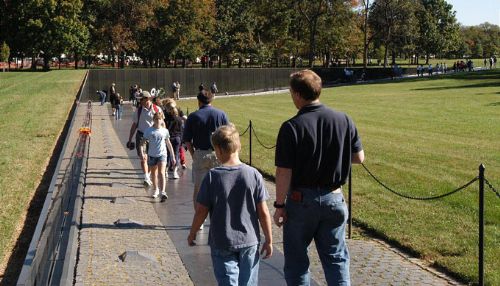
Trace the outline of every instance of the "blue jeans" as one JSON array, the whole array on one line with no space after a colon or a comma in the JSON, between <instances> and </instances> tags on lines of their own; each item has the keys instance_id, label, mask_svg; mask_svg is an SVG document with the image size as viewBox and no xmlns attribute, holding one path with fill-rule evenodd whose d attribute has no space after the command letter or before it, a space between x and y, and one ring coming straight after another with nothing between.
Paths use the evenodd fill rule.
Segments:
<instances>
[{"instance_id":1,"label":"blue jeans","mask_svg":"<svg viewBox=\"0 0 500 286\"><path fill-rule=\"evenodd\" d=\"M215 276L219 286L234 285L236 286L241 285L258 285L259 256L258 245L253 246L239 249L225 250L211 247L211 254L214 271Z\"/></svg>"},{"instance_id":2,"label":"blue jeans","mask_svg":"<svg viewBox=\"0 0 500 286\"><path fill-rule=\"evenodd\" d=\"M309 188L294 190L302 192L302 201L292 199L289 194L286 204L287 221L284 225L283 235L285 260L284 271L287 285L310 285L310 280L308 250L310 243L314 239L328 285L350 285L349 262L349 254L345 239L345 228L348 217L348 211L342 193L333 193L327 190Z\"/></svg>"},{"instance_id":3,"label":"blue jeans","mask_svg":"<svg viewBox=\"0 0 500 286\"><path fill-rule=\"evenodd\" d=\"M122 116L123 108L121 104L116 104L118 105L115 105L116 110L115 115L115 119L117 120L121 120Z\"/></svg>"}]
</instances>

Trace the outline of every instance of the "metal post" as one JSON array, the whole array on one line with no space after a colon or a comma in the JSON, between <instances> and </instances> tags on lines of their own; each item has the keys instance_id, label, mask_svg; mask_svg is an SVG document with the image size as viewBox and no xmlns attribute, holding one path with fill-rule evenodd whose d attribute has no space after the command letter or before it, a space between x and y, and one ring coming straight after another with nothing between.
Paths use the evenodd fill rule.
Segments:
<instances>
[{"instance_id":1,"label":"metal post","mask_svg":"<svg viewBox=\"0 0 500 286\"><path fill-rule=\"evenodd\" d=\"M252 122L253 121L249 120L249 165L252 166Z\"/></svg>"},{"instance_id":2,"label":"metal post","mask_svg":"<svg viewBox=\"0 0 500 286\"><path fill-rule=\"evenodd\" d=\"M352 166L349 173L348 182L348 218L349 216L348 223L348 239L351 239L352 235Z\"/></svg>"},{"instance_id":3,"label":"metal post","mask_svg":"<svg viewBox=\"0 0 500 286\"><path fill-rule=\"evenodd\" d=\"M484 284L484 175L485 167L482 163L479 167L479 268L478 266L479 272L479 281L478 285L483 286Z\"/></svg>"}]
</instances>

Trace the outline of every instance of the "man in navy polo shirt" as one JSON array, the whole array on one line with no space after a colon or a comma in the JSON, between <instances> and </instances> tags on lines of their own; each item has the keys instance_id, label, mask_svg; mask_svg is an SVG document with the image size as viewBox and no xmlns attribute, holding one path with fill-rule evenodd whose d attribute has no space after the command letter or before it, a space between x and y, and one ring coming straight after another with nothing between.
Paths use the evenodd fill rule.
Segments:
<instances>
[{"instance_id":1,"label":"man in navy polo shirt","mask_svg":"<svg viewBox=\"0 0 500 286\"><path fill-rule=\"evenodd\" d=\"M349 266L349 255L345 239L345 227L348 215L341 188L348 176L352 163L362 163L364 159L364 151L356 128L350 117L343 113L330 109L319 102L322 84L319 76L311 70L304 70L291 74L290 89L293 102L298 110L297 115L282 124L277 139L275 159L276 171L276 195L274 221L279 226L284 226L283 235L285 262L284 268L285 278L288 285L310 285L308 250L309 243L314 239L323 268L328 285L350 285Z\"/></svg>"},{"instance_id":2,"label":"man in navy polo shirt","mask_svg":"<svg viewBox=\"0 0 500 286\"><path fill-rule=\"evenodd\" d=\"M211 106L214 95L202 89L197 96L199 109L189 115L186 121L183 135L183 139L193 159L192 168L192 179L194 184L193 203L195 205L199 188L202 180L211 168L218 166L217 160L210 139L212 134L218 127L229 123L227 115L222 111Z\"/></svg>"}]
</instances>

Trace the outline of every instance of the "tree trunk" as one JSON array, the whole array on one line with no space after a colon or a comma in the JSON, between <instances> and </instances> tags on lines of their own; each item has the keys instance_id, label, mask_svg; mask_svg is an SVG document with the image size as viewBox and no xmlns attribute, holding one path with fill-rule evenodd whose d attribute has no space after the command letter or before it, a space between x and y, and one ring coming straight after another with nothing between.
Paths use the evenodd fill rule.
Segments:
<instances>
[{"instance_id":1,"label":"tree trunk","mask_svg":"<svg viewBox=\"0 0 500 286\"><path fill-rule=\"evenodd\" d=\"M429 53L426 53L426 63L424 64L428 65L429 64L429 60L430 56Z\"/></svg>"},{"instance_id":2,"label":"tree trunk","mask_svg":"<svg viewBox=\"0 0 500 286\"><path fill-rule=\"evenodd\" d=\"M230 61L232 61L230 56L228 54L227 59L227 68L230 68L232 64L232 62Z\"/></svg>"},{"instance_id":3,"label":"tree trunk","mask_svg":"<svg viewBox=\"0 0 500 286\"><path fill-rule=\"evenodd\" d=\"M58 57L58 68L60 71L61 67L61 57Z\"/></svg>"},{"instance_id":4,"label":"tree trunk","mask_svg":"<svg viewBox=\"0 0 500 286\"><path fill-rule=\"evenodd\" d=\"M125 52L122 51L120 54L120 66L123 70L125 67Z\"/></svg>"},{"instance_id":5,"label":"tree trunk","mask_svg":"<svg viewBox=\"0 0 500 286\"><path fill-rule=\"evenodd\" d=\"M365 1L367 2L363 1L364 7L364 24L363 22L364 30L364 38L363 63L363 68L365 71L367 67L368 49L369 43L367 42L368 26L368 13L369 5L370 1L368 0Z\"/></svg>"},{"instance_id":6,"label":"tree trunk","mask_svg":"<svg viewBox=\"0 0 500 286\"><path fill-rule=\"evenodd\" d=\"M175 55L174 60L174 68L177 68L177 59Z\"/></svg>"},{"instance_id":7,"label":"tree trunk","mask_svg":"<svg viewBox=\"0 0 500 286\"><path fill-rule=\"evenodd\" d=\"M384 65L383 63L384 68L387 68L388 56L388 49L386 44L384 47L385 51L384 52Z\"/></svg>"},{"instance_id":8,"label":"tree trunk","mask_svg":"<svg viewBox=\"0 0 500 286\"><path fill-rule=\"evenodd\" d=\"M187 58L183 57L182 62L182 67L185 68L186 68L186 59Z\"/></svg>"},{"instance_id":9,"label":"tree trunk","mask_svg":"<svg viewBox=\"0 0 500 286\"><path fill-rule=\"evenodd\" d=\"M311 23L309 29L310 34L309 37L309 66L310 68L314 67L314 58L315 40L316 24L316 20L315 22Z\"/></svg>"},{"instance_id":10,"label":"tree trunk","mask_svg":"<svg viewBox=\"0 0 500 286\"><path fill-rule=\"evenodd\" d=\"M395 65L396 63L396 52L393 50L392 49L391 55L392 59L391 60L391 65Z\"/></svg>"},{"instance_id":11,"label":"tree trunk","mask_svg":"<svg viewBox=\"0 0 500 286\"><path fill-rule=\"evenodd\" d=\"M74 65L76 71L78 68L78 64L79 58L78 60L78 55L75 51L74 58L75 63Z\"/></svg>"},{"instance_id":12,"label":"tree trunk","mask_svg":"<svg viewBox=\"0 0 500 286\"><path fill-rule=\"evenodd\" d=\"M44 55L43 57L44 63L43 69L46 71L50 70L50 64L49 66L50 57L48 55Z\"/></svg>"},{"instance_id":13,"label":"tree trunk","mask_svg":"<svg viewBox=\"0 0 500 286\"><path fill-rule=\"evenodd\" d=\"M36 70L36 62L35 55L32 55L31 66L31 70ZM10 68L10 60L9 62L9 70Z\"/></svg>"}]
</instances>

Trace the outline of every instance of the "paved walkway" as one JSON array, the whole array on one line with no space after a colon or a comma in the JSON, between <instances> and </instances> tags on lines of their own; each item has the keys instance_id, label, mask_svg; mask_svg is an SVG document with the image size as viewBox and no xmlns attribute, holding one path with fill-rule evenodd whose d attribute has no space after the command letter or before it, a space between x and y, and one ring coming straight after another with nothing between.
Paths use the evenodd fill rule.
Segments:
<instances>
[{"instance_id":1,"label":"paved walkway","mask_svg":"<svg viewBox=\"0 0 500 286\"><path fill-rule=\"evenodd\" d=\"M75 282L79 285L215 285L210 258L210 250L206 243L210 223L199 233L197 246L188 248L186 240L193 215L191 177L189 168L182 172L180 180L169 180L167 187L169 198L164 204L150 199L151 191L143 188L140 172L139 162L135 152L124 148L131 122L132 107L125 104L124 119L116 122L110 115L109 105L100 106L96 103L93 108L92 132L82 215L82 224ZM371 239L348 240L351 256L351 271L352 285L461 285L442 274L427 268L423 262L408 256L380 241ZM261 261L259 285L285 285L282 268L283 263L281 230L273 225L275 253L271 259ZM326 285L319 260L314 247L311 245L311 271L314 285ZM266 182L271 198L268 202L271 212L275 194L274 183Z\"/></svg>"}]
</instances>

